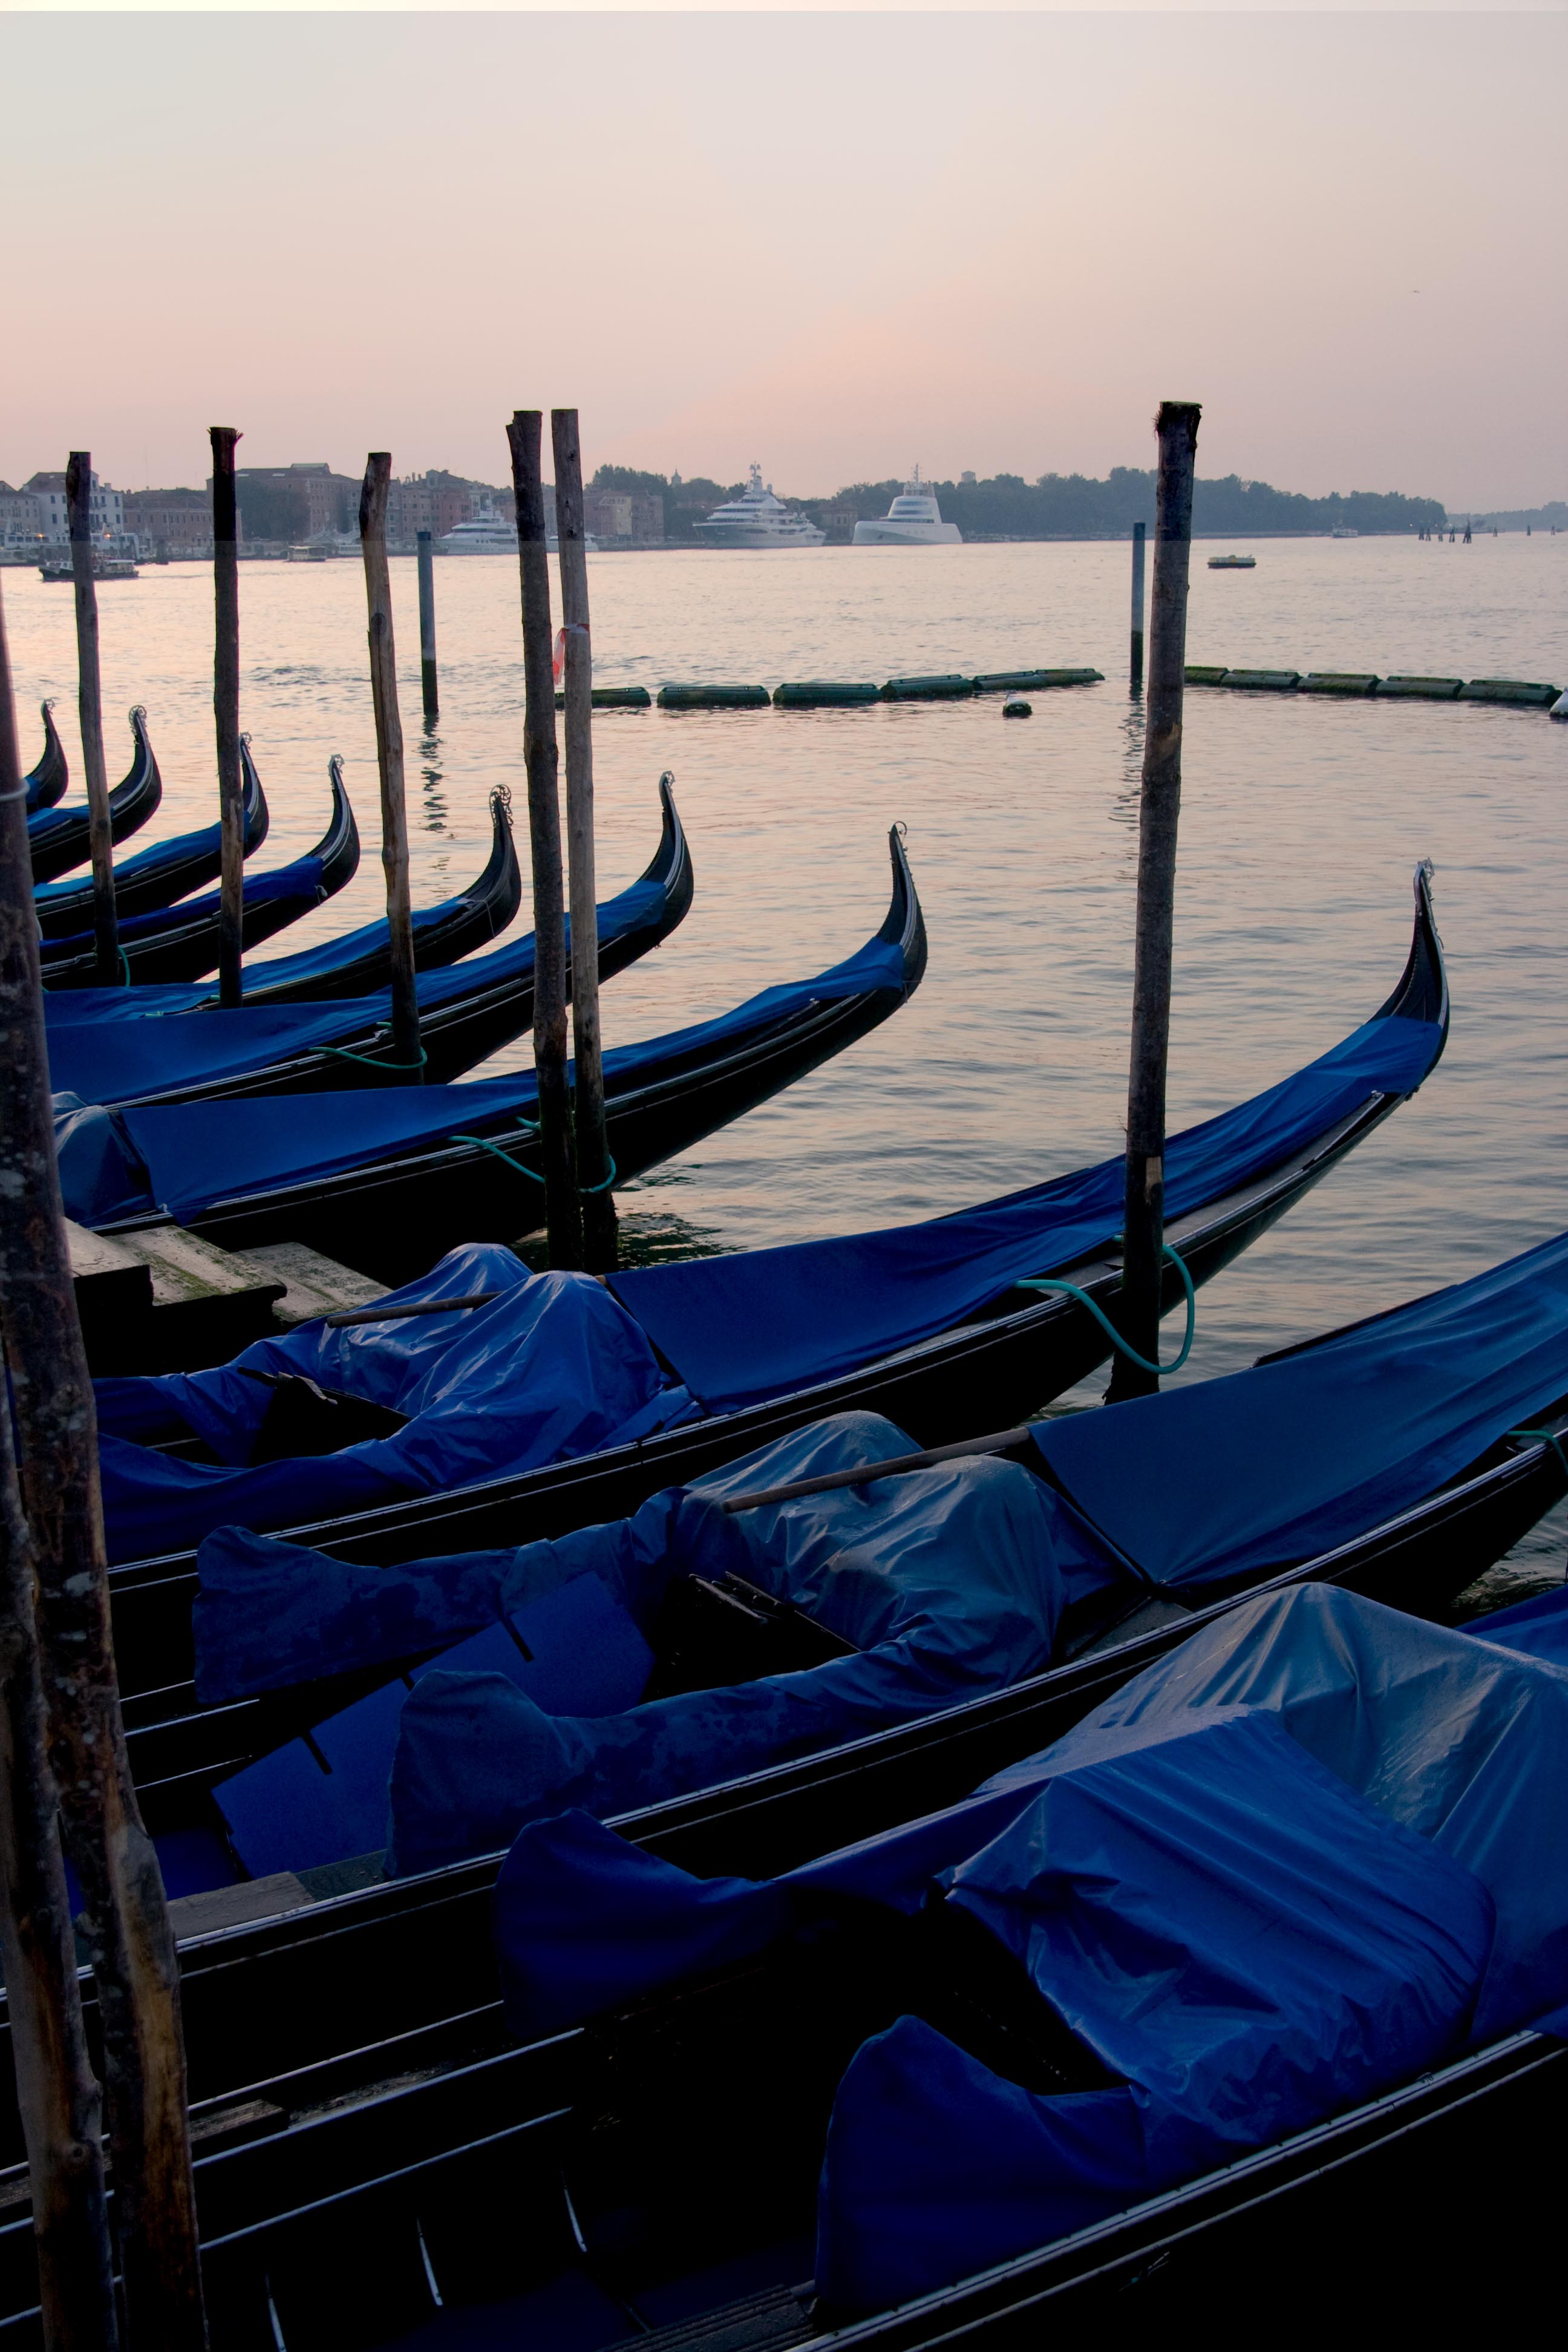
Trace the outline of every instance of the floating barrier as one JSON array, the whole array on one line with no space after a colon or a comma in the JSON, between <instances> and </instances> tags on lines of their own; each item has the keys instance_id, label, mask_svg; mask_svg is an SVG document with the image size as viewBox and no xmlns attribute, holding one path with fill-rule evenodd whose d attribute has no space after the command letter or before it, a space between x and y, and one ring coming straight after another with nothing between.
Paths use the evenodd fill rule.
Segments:
<instances>
[{"instance_id":1,"label":"floating barrier","mask_svg":"<svg viewBox=\"0 0 1568 2352\"><path fill-rule=\"evenodd\" d=\"M1033 715L1031 703L1021 698L1011 698L1004 702L1001 712L1005 719L1028 718Z\"/></svg>"},{"instance_id":2,"label":"floating barrier","mask_svg":"<svg viewBox=\"0 0 1568 2352\"><path fill-rule=\"evenodd\" d=\"M1040 690L1103 682L1103 674L1094 668L1037 669L978 675L971 682L975 692Z\"/></svg>"},{"instance_id":3,"label":"floating barrier","mask_svg":"<svg viewBox=\"0 0 1568 2352\"><path fill-rule=\"evenodd\" d=\"M592 708L596 709L647 709L652 707L652 698L646 687L592 688ZM565 706L564 693L559 690L554 697L556 709L563 709Z\"/></svg>"},{"instance_id":4,"label":"floating barrier","mask_svg":"<svg viewBox=\"0 0 1568 2352\"><path fill-rule=\"evenodd\" d=\"M975 690L975 683L971 677L953 673L889 678L880 688L880 698L891 701L970 698Z\"/></svg>"},{"instance_id":5,"label":"floating barrier","mask_svg":"<svg viewBox=\"0 0 1568 2352\"><path fill-rule=\"evenodd\" d=\"M1222 669L1213 663L1189 662L1182 674L1189 686L1235 686L1265 689L1277 694L1335 694L1389 695L1400 700L1424 702L1495 702L1511 704L1516 710L1550 710L1555 719L1565 715L1553 705L1567 700L1561 687L1542 685L1534 679L1510 677L1379 677L1374 669L1311 669L1304 676L1295 669Z\"/></svg>"},{"instance_id":6,"label":"floating barrier","mask_svg":"<svg viewBox=\"0 0 1568 2352\"><path fill-rule=\"evenodd\" d=\"M1554 685L1503 679L1479 679L1467 682L1460 690L1459 699L1549 709L1562 690Z\"/></svg>"},{"instance_id":7,"label":"floating barrier","mask_svg":"<svg viewBox=\"0 0 1568 2352\"><path fill-rule=\"evenodd\" d=\"M861 705L878 701L880 690L874 682L808 681L781 683L773 692L773 702L775 707L785 709L805 709Z\"/></svg>"},{"instance_id":8,"label":"floating barrier","mask_svg":"<svg viewBox=\"0 0 1568 2352\"><path fill-rule=\"evenodd\" d=\"M691 685L666 684L659 688L657 699L658 708L668 709L752 709L768 707L771 698L765 687L747 685Z\"/></svg>"}]
</instances>

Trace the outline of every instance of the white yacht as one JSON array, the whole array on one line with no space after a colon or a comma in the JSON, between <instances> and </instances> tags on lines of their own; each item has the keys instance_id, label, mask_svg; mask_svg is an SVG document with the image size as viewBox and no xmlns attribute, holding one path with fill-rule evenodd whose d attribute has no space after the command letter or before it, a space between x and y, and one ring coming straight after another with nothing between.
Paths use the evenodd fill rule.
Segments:
<instances>
[{"instance_id":1,"label":"white yacht","mask_svg":"<svg viewBox=\"0 0 1568 2352\"><path fill-rule=\"evenodd\" d=\"M879 520L858 521L852 540L855 546L962 544L962 533L957 525L942 521L937 499L930 486L921 482L917 465L911 479L893 500L887 516Z\"/></svg>"},{"instance_id":2,"label":"white yacht","mask_svg":"<svg viewBox=\"0 0 1568 2352\"><path fill-rule=\"evenodd\" d=\"M459 524L434 542L439 552L449 555L496 554L518 554L519 541L514 520L485 509L477 519ZM546 550L553 554L558 552L558 541L554 530L547 525ZM584 532L584 542L585 551L598 551L598 542L594 534Z\"/></svg>"},{"instance_id":3,"label":"white yacht","mask_svg":"<svg viewBox=\"0 0 1568 2352\"><path fill-rule=\"evenodd\" d=\"M719 508L697 529L699 537L708 544L745 548L814 547L823 545L826 533L784 505L763 481L760 466L754 463L750 467L750 484L741 499Z\"/></svg>"}]
</instances>

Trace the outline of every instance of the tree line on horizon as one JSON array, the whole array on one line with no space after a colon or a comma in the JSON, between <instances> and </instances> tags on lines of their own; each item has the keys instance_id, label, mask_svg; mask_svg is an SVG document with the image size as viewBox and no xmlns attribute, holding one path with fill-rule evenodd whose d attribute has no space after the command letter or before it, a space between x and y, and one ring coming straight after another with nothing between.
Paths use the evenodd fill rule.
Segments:
<instances>
[{"instance_id":1,"label":"tree line on horizon","mask_svg":"<svg viewBox=\"0 0 1568 2352\"><path fill-rule=\"evenodd\" d=\"M945 519L957 524L968 541L1125 538L1138 520L1153 528L1156 480L1153 471L1116 467L1104 481L1079 475L1046 474L1033 483L1005 472L982 481L931 483ZM1232 476L1195 483L1193 528L1200 533L1270 535L1322 533L1341 525L1364 534L1416 532L1444 527L1446 509L1441 500L1359 490L1315 499ZM594 474L593 488L663 498L667 540L689 540L713 508L740 497L745 486L604 465ZM892 479L846 486L829 497L785 498L784 502L827 530L830 538L848 539L856 520L881 516L905 483Z\"/></svg>"}]
</instances>

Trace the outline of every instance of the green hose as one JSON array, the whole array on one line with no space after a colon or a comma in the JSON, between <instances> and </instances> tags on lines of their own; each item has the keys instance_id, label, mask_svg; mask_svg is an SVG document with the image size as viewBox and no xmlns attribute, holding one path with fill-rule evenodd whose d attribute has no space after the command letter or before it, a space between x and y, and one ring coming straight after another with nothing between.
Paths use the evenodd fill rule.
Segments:
<instances>
[{"instance_id":1,"label":"green hose","mask_svg":"<svg viewBox=\"0 0 1568 2352\"><path fill-rule=\"evenodd\" d=\"M1178 1268L1186 1299L1186 1328L1181 1349L1173 1360L1165 1366L1144 1359L1120 1334L1098 1303L1079 1286L1062 1278L1038 1277L1019 1280L1013 1287L1067 1295L1084 1307L1103 1329L1116 1349L1144 1372L1163 1376L1179 1371L1188 1359L1195 1332L1195 1289L1189 1272L1178 1253L1166 1244L1162 1254Z\"/></svg>"}]
</instances>

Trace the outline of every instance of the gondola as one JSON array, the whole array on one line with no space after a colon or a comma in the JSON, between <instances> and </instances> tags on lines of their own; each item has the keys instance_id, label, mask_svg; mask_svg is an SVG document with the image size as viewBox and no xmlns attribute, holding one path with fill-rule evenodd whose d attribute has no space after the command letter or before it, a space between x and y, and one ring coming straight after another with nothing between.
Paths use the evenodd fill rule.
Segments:
<instances>
[{"instance_id":1,"label":"gondola","mask_svg":"<svg viewBox=\"0 0 1568 2352\"><path fill-rule=\"evenodd\" d=\"M85 804L46 807L27 819L34 885L47 883L82 863L89 855L89 812ZM109 793L112 840L117 844L136 833L155 813L162 796L162 781L149 740L143 707L137 705L129 712L134 740L132 763L122 782Z\"/></svg>"},{"instance_id":2,"label":"gondola","mask_svg":"<svg viewBox=\"0 0 1568 2352\"><path fill-rule=\"evenodd\" d=\"M242 943L246 949L258 946L310 913L345 887L358 868L361 841L343 782L340 760L330 762L331 806L327 830L310 851L281 866L264 872L247 871L243 880ZM132 985L188 982L212 970L218 961L221 927L221 892L215 891L121 920L117 933L127 975ZM80 934L42 942L42 976L47 989L53 992L98 989L96 958L89 937Z\"/></svg>"},{"instance_id":3,"label":"gondola","mask_svg":"<svg viewBox=\"0 0 1568 2352\"><path fill-rule=\"evenodd\" d=\"M504 795L492 795L492 844L487 865L469 889L430 908L416 909L412 918L416 969L443 969L508 929L521 902L521 881ZM248 964L244 971L244 996L247 1005L315 1001L355 994L389 984L388 928L384 919L290 955ZM161 1018L178 1012L212 1010L219 1001L211 982L150 987L134 1000L132 1009ZM104 1018L110 1011L100 992L80 1007L78 1018Z\"/></svg>"},{"instance_id":4,"label":"gondola","mask_svg":"<svg viewBox=\"0 0 1568 2352\"><path fill-rule=\"evenodd\" d=\"M68 769L66 756L52 718L53 701L49 698L39 706L45 731L45 748L38 762L25 777L26 812L29 817L54 806L63 796L68 782Z\"/></svg>"},{"instance_id":5,"label":"gondola","mask_svg":"<svg viewBox=\"0 0 1568 2352\"><path fill-rule=\"evenodd\" d=\"M319 1005L286 1003L204 1012L199 1021L143 1021L125 991L95 997L91 1021L53 1009L66 1000L53 995L47 1002L54 1085L85 1102L169 1106L298 1092L380 1087L400 1075L391 1039L390 999L385 993ZM530 933L483 956L419 978L422 1079L428 1085L448 1082L508 1043L532 1021L533 940ZM618 970L669 935L691 904L692 873L684 835L666 789L661 846L643 877L602 910L601 971ZM368 1108L362 1105L353 1122L369 1120Z\"/></svg>"},{"instance_id":6,"label":"gondola","mask_svg":"<svg viewBox=\"0 0 1568 2352\"><path fill-rule=\"evenodd\" d=\"M458 1087L314 1097L308 1129L279 1129L273 1102L169 1111L67 1110L56 1127L70 1214L103 1232L138 1230L170 1218L233 1249L300 1240L382 1281L403 1281L463 1239L499 1240L530 1231L542 1217L533 1073ZM891 912L882 929L857 955L809 980L769 990L718 1018L604 1056L607 1136L617 1183L692 1144L815 1069L896 1012L918 985L925 962L924 928L901 847L896 848ZM667 899L658 885L638 900L652 927Z\"/></svg>"},{"instance_id":7,"label":"gondola","mask_svg":"<svg viewBox=\"0 0 1568 2352\"><path fill-rule=\"evenodd\" d=\"M221 824L215 824L161 843L115 864L116 918L122 923L164 908L212 880L221 868ZM35 906L44 942L64 941L90 930L92 916L92 882L89 875L41 886L35 890ZM246 856L249 856L265 841L269 826L269 811L248 749L248 736L242 739Z\"/></svg>"},{"instance_id":8,"label":"gondola","mask_svg":"<svg viewBox=\"0 0 1568 2352\"><path fill-rule=\"evenodd\" d=\"M184 2005L197 2133L218 2150L197 2164L209 2284L247 2298L255 2287L234 2233L267 2229L269 2276L293 2282L303 2209L327 2197L335 2230L363 2197L380 2227L393 2183L427 2177L433 2194L421 2225L447 2229L447 2190L511 2144L528 2147L539 2116L592 2102L602 2040L572 2029L517 2049L507 2035L489 1933L499 1855L399 1882L352 1889L354 1869L310 1871L236 1890L259 1924L201 1929L201 1896L175 1906L194 1938L183 1944ZM706 1878L738 1872L756 1880L963 1801L978 1780L1036 1751L1194 1635L1221 1634L1237 1603L1222 1596L1147 1633L1098 1648L1013 1690L701 1794L618 1817L612 1827L650 1856ZM1312 1581L1435 1614L1563 1492L1562 1410L1373 1529L1268 1580L1242 1606L1270 1605ZM1465 1314L1507 1270L1272 1360L1316 1369L1319 1403L1344 1391L1344 1366L1386 1339L1397 1363L1410 1315L1423 1318L1423 1339L1476 1336ZM135 1701L126 1710L147 1820L177 1869L180 1839L192 1837L192 1789L214 1771L174 1727L140 1732ZM1157 1487L1168 1464L1215 1459L1190 1444L1205 1391L1187 1390L1085 1419L1090 1453L1126 1415L1175 1422L1145 1481ZM1488 1364L1462 1346L1446 1357L1476 1375L1494 1421L1512 1418L1507 1296L1486 1299L1496 1329ZM1102 1458L1098 1500L1086 1485L1071 1421L1045 1429L1046 1463L1056 1440L1067 1500L1117 1507L1118 1488ZM518 2291L510 2242L487 2265L473 2249L444 2273L449 2295ZM0 2310L29 2252L24 2223L0 2233ZM1293 1444L1301 1384L1288 1374L1275 1412L1274 1448ZM1211 1393L1270 1388L1268 1359L1258 1372L1205 1385ZM751 2018L774 2013L753 1972L737 1996ZM1308 1478L1305 1492L1321 1527L1344 1503ZM656 1934L621 1939L640 1966L671 1946ZM1547 1333L1534 1330L1546 1353L1522 1380L1561 1381ZM1461 1442L1472 1399L1450 1412L1445 1443ZM1222 1511L1208 1531L1234 1541L1238 1514ZM8 2117L4 2146L13 2167L20 2162L19 2128ZM1291 1497L1280 1502L1276 1538L1290 1538ZM1560 1276L1563 1242L1534 1257ZM634 1997L618 1985L605 2000L623 2013ZM1253 1495L1269 1491L1268 1462L1258 1465ZM286 2343L316 2340L285 2322ZM846 2029L846 2003L835 1999L836 2032ZM1394 1410L1395 1454L1408 1433Z\"/></svg>"},{"instance_id":9,"label":"gondola","mask_svg":"<svg viewBox=\"0 0 1568 2352\"><path fill-rule=\"evenodd\" d=\"M1068 1280L1103 1312L1114 1307L1121 1261L1108 1239L1120 1221L1121 1161L1111 1161L961 1215L879 1234L609 1276L613 1295L703 1408L700 1418L543 1468L337 1518L300 1518L300 1539L378 1561L521 1541L628 1515L661 1487L686 1484L813 1421L852 1409L879 1412L929 1446L1018 1423L1093 1370L1111 1351L1103 1327L1079 1297L1020 1286L1035 1275ZM1400 983L1371 1022L1327 1055L1253 1101L1172 1139L1167 1159L1168 1237L1195 1285L1222 1270L1408 1097L1437 1060L1447 1036L1449 998L1425 872L1416 875L1415 935ZM523 1185L489 1168L489 1151L462 1144L369 1172L351 1161L342 1213L329 1224L333 1192L216 1196L194 1173L185 1129L132 1111L118 1125L152 1170L121 1186L113 1136L89 1121L61 1143L68 1213L105 1230L133 1228L149 1186L181 1222L231 1247L318 1235L317 1246L374 1274L365 1238L377 1197L419 1203L400 1223L425 1242L424 1265L447 1240L500 1239L516 1232ZM719 1269L734 1332L770 1344L782 1311L804 1297L825 1349L802 1377L798 1349L775 1389L737 1399L710 1388L671 1338L659 1301L681 1297L708 1265ZM834 1314L835 1275L854 1315L857 1239L871 1244L858 1268L862 1290L877 1250L912 1276L901 1299L889 1285L856 1351L856 1324ZM486 1181L447 1226L436 1217L443 1170ZM898 1313L929 1317L925 1328L889 1326L888 1299ZM417 1270L407 1253L387 1278L409 1280ZM248 1130L235 1139L236 1155L254 1150ZM462 1089L479 1111L486 1098L479 1088ZM1165 1303L1182 1296L1173 1266ZM685 1090L678 1079L652 1108ZM496 1129L509 1151L527 1150Z\"/></svg>"}]
</instances>

